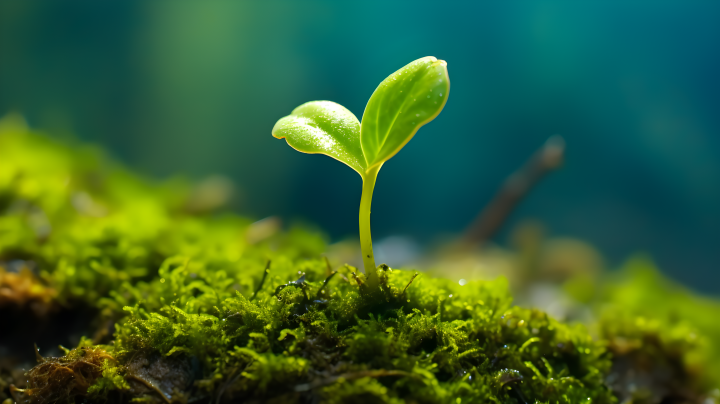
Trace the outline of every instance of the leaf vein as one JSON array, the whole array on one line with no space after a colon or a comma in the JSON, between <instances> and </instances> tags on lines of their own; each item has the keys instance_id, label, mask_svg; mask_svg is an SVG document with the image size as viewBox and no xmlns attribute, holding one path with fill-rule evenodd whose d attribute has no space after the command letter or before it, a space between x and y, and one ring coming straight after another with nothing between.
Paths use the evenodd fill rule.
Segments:
<instances>
[{"instance_id":1,"label":"leaf vein","mask_svg":"<svg viewBox=\"0 0 720 404\"><path fill-rule=\"evenodd\" d=\"M390 132L394 124L403 108L404 108L410 97L409 95L401 104L394 116L381 142L379 142L378 154L382 149L387 141ZM413 83L408 92L410 95L415 88L417 84L421 81L421 77L417 77L420 75L416 75ZM378 108L378 113L379 115L380 108Z\"/></svg>"}]
</instances>

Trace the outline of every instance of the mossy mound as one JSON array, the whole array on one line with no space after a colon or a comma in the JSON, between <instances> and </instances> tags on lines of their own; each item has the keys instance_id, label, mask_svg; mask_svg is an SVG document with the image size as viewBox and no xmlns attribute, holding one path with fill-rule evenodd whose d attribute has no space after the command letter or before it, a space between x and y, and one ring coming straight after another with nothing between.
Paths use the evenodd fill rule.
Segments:
<instances>
[{"instance_id":1,"label":"mossy mound","mask_svg":"<svg viewBox=\"0 0 720 404\"><path fill-rule=\"evenodd\" d=\"M607 382L629 350L618 351L617 342L631 335L664 334L668 328L611 327L614 321L600 322L603 338L593 338L584 326L560 323L541 311L513 306L505 279L464 283L379 266L380 290L368 290L364 276L351 266L332 263L322 255L327 246L321 233L298 226L284 231L229 214L218 214L188 202L198 200L191 186L181 181L158 184L141 179L105 159L98 150L60 145L29 131L13 119L0 123L0 312L4 320L0 343L0 398L25 403L96 402L423 403L611 403L629 398L635 402L656 402L620 390L628 384ZM643 366L664 363L693 383L679 402L701 402L713 381L700 381L683 355L692 348L680 345L681 357L665 351L675 341L659 338L656 351L643 357ZM35 342L43 355L34 367L26 362ZM54 351L53 345L72 343L77 348ZM657 395L662 401L678 390Z\"/></svg>"},{"instance_id":2,"label":"mossy mound","mask_svg":"<svg viewBox=\"0 0 720 404\"><path fill-rule=\"evenodd\" d=\"M693 402L714 403L720 402L720 326L720 301L695 294L663 277L648 257L639 256L629 260L619 272L608 275L597 290L598 295L593 301L598 320L593 326L600 338L608 341L608 347L613 359L613 365L606 381L619 396L634 403L657 403L666 402L689 403Z\"/></svg>"}]
</instances>

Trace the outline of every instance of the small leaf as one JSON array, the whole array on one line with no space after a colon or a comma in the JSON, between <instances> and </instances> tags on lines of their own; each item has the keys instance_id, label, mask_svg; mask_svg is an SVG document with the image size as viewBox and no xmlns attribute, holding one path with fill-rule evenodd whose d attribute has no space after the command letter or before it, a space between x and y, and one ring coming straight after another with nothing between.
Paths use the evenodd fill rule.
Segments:
<instances>
[{"instance_id":1,"label":"small leaf","mask_svg":"<svg viewBox=\"0 0 720 404\"><path fill-rule=\"evenodd\" d=\"M419 128L436 117L444 106L448 97L449 81L446 62L432 57L425 57L412 62L388 77L381 83L372 95L363 114L360 137L367 168L381 164L392 157L412 138Z\"/></svg>"},{"instance_id":2,"label":"small leaf","mask_svg":"<svg viewBox=\"0 0 720 404\"><path fill-rule=\"evenodd\" d=\"M294 109L290 115L280 119L275 125L272 131L273 136L279 139L285 138L290 146L301 152L315 154L325 154L346 164L362 175L365 171L365 161L360 143L360 125L355 115L339 104L328 101L312 101L304 104Z\"/></svg>"}]
</instances>

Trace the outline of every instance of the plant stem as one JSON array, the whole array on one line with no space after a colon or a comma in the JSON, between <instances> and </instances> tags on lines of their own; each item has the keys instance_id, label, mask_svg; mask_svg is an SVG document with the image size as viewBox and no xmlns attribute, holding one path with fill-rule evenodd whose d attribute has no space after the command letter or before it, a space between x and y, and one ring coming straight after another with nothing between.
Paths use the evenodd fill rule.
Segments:
<instances>
[{"instance_id":1,"label":"plant stem","mask_svg":"<svg viewBox=\"0 0 720 404\"><path fill-rule=\"evenodd\" d=\"M363 176L363 186L359 214L359 229L361 249L365 272L369 288L374 289L378 284L378 279L376 273L376 266L372 246L370 224L371 204L373 192L378 172L382 165L378 165L369 169Z\"/></svg>"}]
</instances>

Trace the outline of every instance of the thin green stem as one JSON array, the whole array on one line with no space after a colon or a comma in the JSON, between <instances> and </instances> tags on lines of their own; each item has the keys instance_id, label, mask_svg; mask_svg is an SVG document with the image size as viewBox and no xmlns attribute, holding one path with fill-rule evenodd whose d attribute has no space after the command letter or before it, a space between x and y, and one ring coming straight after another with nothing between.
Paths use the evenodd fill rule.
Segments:
<instances>
[{"instance_id":1,"label":"thin green stem","mask_svg":"<svg viewBox=\"0 0 720 404\"><path fill-rule=\"evenodd\" d=\"M378 172L381 166L381 164L369 169L363 176L363 186L359 214L359 226L360 242L367 283L372 290L378 286L378 280L376 272L376 266L372 246L370 223L371 205L373 192Z\"/></svg>"}]
</instances>

